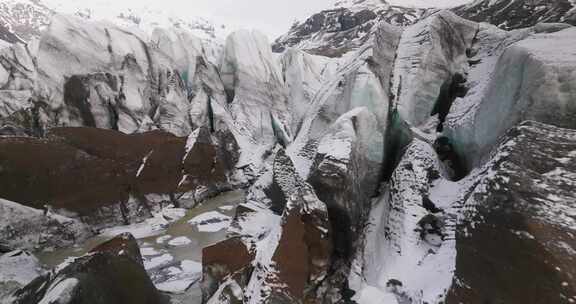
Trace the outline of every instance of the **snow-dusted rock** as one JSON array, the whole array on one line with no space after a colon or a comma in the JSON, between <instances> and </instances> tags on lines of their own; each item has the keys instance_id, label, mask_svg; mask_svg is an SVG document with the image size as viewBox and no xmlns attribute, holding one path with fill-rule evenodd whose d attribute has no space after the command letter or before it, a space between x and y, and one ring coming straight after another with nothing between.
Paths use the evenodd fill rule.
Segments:
<instances>
[{"instance_id":1,"label":"snow-dusted rock","mask_svg":"<svg viewBox=\"0 0 576 304\"><path fill-rule=\"evenodd\" d=\"M574 237L576 230L575 195L574 190L576 178L576 130L564 129L536 122L525 122L511 130L500 143L485 166L474 187L462 202L461 225L457 227L456 242L457 253L455 278L447 300L448 303L503 302L539 303L543 302L570 303L576 300L575 280L576 274L576 241Z\"/></svg>"},{"instance_id":2,"label":"snow-dusted rock","mask_svg":"<svg viewBox=\"0 0 576 304\"><path fill-rule=\"evenodd\" d=\"M455 13L464 18L478 22L487 22L497 26L503 29L508 30L531 27L541 22L563 22L576 25L576 5L573 1L567 0L553 0L528 2L520 0L477 0L452 9Z\"/></svg>"},{"instance_id":3,"label":"snow-dusted rock","mask_svg":"<svg viewBox=\"0 0 576 304\"><path fill-rule=\"evenodd\" d=\"M355 248L362 242L364 225L367 219L371 204L370 198L377 193L379 182L382 176L385 148L383 131L379 126L377 119L367 108L356 108L338 119L320 141L315 161L308 180L315 190L318 196L328 207L333 233L333 239L335 247L335 257L342 260L344 266L351 260L355 253Z\"/></svg>"},{"instance_id":4,"label":"snow-dusted rock","mask_svg":"<svg viewBox=\"0 0 576 304\"><path fill-rule=\"evenodd\" d=\"M40 248L57 248L74 245L77 242L81 242L91 235L89 228L76 219L69 218L41 210L35 209L6 200L0 198L0 246L7 248L34 250Z\"/></svg>"},{"instance_id":5,"label":"snow-dusted rock","mask_svg":"<svg viewBox=\"0 0 576 304\"><path fill-rule=\"evenodd\" d=\"M0 269L2 270L0 273L0 303L4 303L4 299L7 299L16 290L25 286L38 276L44 273L45 271L40 265L38 259L28 252L19 250L8 252L0 255Z\"/></svg>"}]
</instances>

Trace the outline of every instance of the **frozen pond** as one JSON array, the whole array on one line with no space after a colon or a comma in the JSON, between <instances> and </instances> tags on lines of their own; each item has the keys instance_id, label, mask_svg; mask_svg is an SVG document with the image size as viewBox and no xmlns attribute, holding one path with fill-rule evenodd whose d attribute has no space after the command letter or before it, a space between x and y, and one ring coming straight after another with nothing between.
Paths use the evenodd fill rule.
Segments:
<instances>
[{"instance_id":1,"label":"frozen pond","mask_svg":"<svg viewBox=\"0 0 576 304\"><path fill-rule=\"evenodd\" d=\"M162 212L169 217L181 218L173 222L161 224L162 215L156 215L157 220L152 219L143 223L109 229L83 243L71 248L64 249L48 252L40 252L34 253L45 267L51 268L60 264L69 258L81 256L97 245L123 232L130 232L137 238L147 271L158 288L166 292L181 293L189 289L192 285L196 286L201 276L202 249L226 238L226 231L235 212L237 205L245 199L244 191L238 189L207 200L192 210L168 209Z\"/></svg>"}]
</instances>

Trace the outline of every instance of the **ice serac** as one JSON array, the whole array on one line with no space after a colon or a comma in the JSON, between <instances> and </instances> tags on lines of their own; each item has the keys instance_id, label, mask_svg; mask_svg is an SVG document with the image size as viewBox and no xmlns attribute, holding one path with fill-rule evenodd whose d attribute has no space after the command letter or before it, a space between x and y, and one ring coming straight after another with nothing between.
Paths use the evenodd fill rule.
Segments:
<instances>
[{"instance_id":1,"label":"ice serac","mask_svg":"<svg viewBox=\"0 0 576 304\"><path fill-rule=\"evenodd\" d=\"M395 97L395 105L403 118L411 125L419 127L427 123L433 115L439 114L441 120L447 113L454 98L460 94L459 88L466 80L468 69L468 51L471 47L479 25L458 17L449 11L441 11L406 29L402 35L395 64L392 92Z\"/></svg>"},{"instance_id":2,"label":"ice serac","mask_svg":"<svg viewBox=\"0 0 576 304\"><path fill-rule=\"evenodd\" d=\"M380 179L382 175L384 156L384 135L374 114L366 108L357 108L340 117L328 130L325 136L320 140L316 157L308 181L314 188L320 199L327 204L329 218L332 229L332 240L334 244L333 259L333 276L330 281L344 287L353 260L364 241L364 230L371 204L371 197L377 194Z\"/></svg>"},{"instance_id":3,"label":"ice serac","mask_svg":"<svg viewBox=\"0 0 576 304\"><path fill-rule=\"evenodd\" d=\"M160 294L146 273L136 240L129 234L124 234L98 246L86 255L75 259L67 264L61 265L53 271L37 278L29 284L12 295L14 303L133 303L162 303Z\"/></svg>"},{"instance_id":4,"label":"ice serac","mask_svg":"<svg viewBox=\"0 0 576 304\"><path fill-rule=\"evenodd\" d=\"M21 135L26 134L26 130L33 130L32 133L39 133L36 121L38 117L35 113L33 104L31 100L33 95L35 72L34 58L29 46L17 43L0 47L0 135Z\"/></svg>"},{"instance_id":5,"label":"ice serac","mask_svg":"<svg viewBox=\"0 0 576 304\"><path fill-rule=\"evenodd\" d=\"M266 37L262 34L255 31L241 30L233 33L227 38L219 70L223 82L227 100L228 108L234 120L236 128L242 138L239 142L241 148L246 151L250 150L253 155L256 159L262 155L258 153L252 153L254 150L271 149L277 141L277 132L286 133L291 137L291 128L292 118L281 71L278 62L274 59Z\"/></svg>"},{"instance_id":6,"label":"ice serac","mask_svg":"<svg viewBox=\"0 0 576 304\"><path fill-rule=\"evenodd\" d=\"M481 85L476 88L458 103L470 106L456 107L449 116L447 134L453 139L456 149L467 158L468 166L474 166L492 150L499 140L511 127L524 120L533 120L571 129L576 126L576 88L573 84L576 76L576 54L573 47L573 42L576 35L576 29L570 28L551 33L529 34L533 31L522 34L526 39L516 42L498 53L496 57L481 59L488 63L482 65L482 70L490 76L474 76ZM503 40L503 44L512 39L518 40L513 34L507 40Z\"/></svg>"},{"instance_id":7,"label":"ice serac","mask_svg":"<svg viewBox=\"0 0 576 304\"><path fill-rule=\"evenodd\" d=\"M354 53L339 65L338 69L332 78L323 84L314 97L296 137L294 144L289 147L288 151L293 157L302 151L310 141L318 141L324 134L328 128L344 114L358 107L366 107L368 111L373 113L379 125L379 129L385 134L387 129L390 111L390 100L389 91L392 66L400 33L399 29L390 25L382 24L378 29L371 43ZM298 171L304 176L308 174L307 169L299 165Z\"/></svg>"},{"instance_id":8,"label":"ice serac","mask_svg":"<svg viewBox=\"0 0 576 304\"><path fill-rule=\"evenodd\" d=\"M290 101L290 110L293 116L291 128L296 133L300 126L316 93L320 88L324 82L331 78L338 64L339 61L320 56L311 55L301 50L290 48L285 51L281 56L281 60L283 76L288 93L288 97Z\"/></svg>"},{"instance_id":9,"label":"ice serac","mask_svg":"<svg viewBox=\"0 0 576 304\"><path fill-rule=\"evenodd\" d=\"M510 303L514 302L531 303L573 303L576 299L575 279L576 275L576 242L574 235L576 228L576 216L574 212L576 171L576 131L529 120L510 130L498 145L483 169L476 185L462 203L463 214L468 214L457 228L456 239L457 252L455 278L447 299L448 303Z\"/></svg>"},{"instance_id":10,"label":"ice serac","mask_svg":"<svg viewBox=\"0 0 576 304\"><path fill-rule=\"evenodd\" d=\"M119 130L128 133L140 132L159 128L180 136L186 136L192 131L193 123L190 114L193 83L196 79L197 60L205 60L203 43L184 30L156 30L150 39L137 31L131 31L106 22L88 22L74 17L57 16L46 33L40 40L37 59L36 103L43 105L43 125L85 126Z\"/></svg>"}]
</instances>

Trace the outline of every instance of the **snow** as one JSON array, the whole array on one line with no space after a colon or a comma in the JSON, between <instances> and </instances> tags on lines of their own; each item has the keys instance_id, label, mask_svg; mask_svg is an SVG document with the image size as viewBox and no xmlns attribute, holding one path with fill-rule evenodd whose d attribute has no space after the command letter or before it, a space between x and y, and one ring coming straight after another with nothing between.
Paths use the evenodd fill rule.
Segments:
<instances>
[{"instance_id":1,"label":"snow","mask_svg":"<svg viewBox=\"0 0 576 304\"><path fill-rule=\"evenodd\" d=\"M160 254L160 252L155 249L151 247L141 247L140 250L141 255L144 256L155 256Z\"/></svg>"},{"instance_id":2,"label":"snow","mask_svg":"<svg viewBox=\"0 0 576 304\"><path fill-rule=\"evenodd\" d=\"M224 206L220 206L218 209L222 211L231 211L235 209L236 207L231 205L228 205Z\"/></svg>"},{"instance_id":3,"label":"snow","mask_svg":"<svg viewBox=\"0 0 576 304\"><path fill-rule=\"evenodd\" d=\"M364 292L370 295L374 293L381 297L390 292L386 287L390 279L399 280L404 285L402 290L393 292L400 304L404 296L410 296L418 303L422 302L435 303L444 297L452 282L456 264L455 221L460 213L461 202L474 184L479 174L473 174L469 177L458 182L452 182L442 177L429 183L428 170L436 170L442 174L442 167L430 145L416 139L409 147L394 173L391 183L376 201L370 214L370 225L367 233L366 246L362 260L364 265L361 271L361 282L353 278L351 287L359 292L359 296L368 301L368 296L363 296ZM419 227L418 222L430 213L422 205L422 194L427 194L436 205L444 211L437 216L444 221L443 239L434 234L426 234L424 241L416 231ZM394 187L391 192L389 187Z\"/></svg>"},{"instance_id":4,"label":"snow","mask_svg":"<svg viewBox=\"0 0 576 304\"><path fill-rule=\"evenodd\" d=\"M199 280L196 278L192 278L194 279L188 279L169 281L163 282L155 285L158 290L170 293L180 293L186 290L194 283Z\"/></svg>"},{"instance_id":5,"label":"snow","mask_svg":"<svg viewBox=\"0 0 576 304\"><path fill-rule=\"evenodd\" d=\"M181 237L177 237L169 241L168 242L169 245L174 246L182 246L187 245L192 243L192 241L188 238L183 236Z\"/></svg>"},{"instance_id":6,"label":"snow","mask_svg":"<svg viewBox=\"0 0 576 304\"><path fill-rule=\"evenodd\" d=\"M79 282L79 280L75 278L66 278L56 283L53 283L43 297L38 303L39 304L67 303L71 301L74 289L75 289Z\"/></svg>"},{"instance_id":7,"label":"snow","mask_svg":"<svg viewBox=\"0 0 576 304\"><path fill-rule=\"evenodd\" d=\"M264 155L267 151L271 150L276 142L276 131L274 127L279 128L291 138L291 133L289 129L292 120L287 98L287 94L279 64L274 58L269 44L265 36L257 31L240 30L228 35L220 64L220 73L223 84L229 98L234 100L228 100L228 110L233 120L232 128L241 150L241 154L238 166L252 166L259 170ZM275 127L271 117L276 117L277 122Z\"/></svg>"},{"instance_id":8,"label":"snow","mask_svg":"<svg viewBox=\"0 0 576 304\"><path fill-rule=\"evenodd\" d=\"M40 266L39 262L32 254L19 250L6 253L0 256L0 283L3 282L14 281L22 285L26 285L38 276L40 276L44 271Z\"/></svg>"},{"instance_id":9,"label":"snow","mask_svg":"<svg viewBox=\"0 0 576 304\"><path fill-rule=\"evenodd\" d=\"M113 237L120 234L126 233L130 233L137 239L158 235L165 231L168 224L184 217L186 210L181 208L167 207L152 215L154 216L142 222L124 226L120 226L106 229L101 232L101 235L108 237Z\"/></svg>"},{"instance_id":10,"label":"snow","mask_svg":"<svg viewBox=\"0 0 576 304\"><path fill-rule=\"evenodd\" d=\"M396 304L398 303L394 295L390 293L386 292L379 288L371 286L365 286L354 296L353 300L360 304Z\"/></svg>"},{"instance_id":11,"label":"snow","mask_svg":"<svg viewBox=\"0 0 576 304\"><path fill-rule=\"evenodd\" d=\"M167 254L163 254L163 255L156 257L154 257L148 260L144 260L144 266L146 270L150 270L158 267L163 266L173 261L174 259L173 255Z\"/></svg>"},{"instance_id":12,"label":"snow","mask_svg":"<svg viewBox=\"0 0 576 304\"><path fill-rule=\"evenodd\" d=\"M158 237L156 241L158 244L162 244L171 239L173 237L170 235L166 235Z\"/></svg>"},{"instance_id":13,"label":"snow","mask_svg":"<svg viewBox=\"0 0 576 304\"><path fill-rule=\"evenodd\" d=\"M211 212L206 212L195 217L188 222L189 223L195 225L199 225L206 222L211 221L229 221L230 217L221 213L217 211L209 211Z\"/></svg>"},{"instance_id":14,"label":"snow","mask_svg":"<svg viewBox=\"0 0 576 304\"><path fill-rule=\"evenodd\" d=\"M196 283L201 279L202 275L202 264L194 261L186 260L182 260L178 266L173 266L168 269L169 273L169 279L154 283L158 289L162 291L176 294L185 292L192 285Z\"/></svg>"},{"instance_id":15,"label":"snow","mask_svg":"<svg viewBox=\"0 0 576 304\"><path fill-rule=\"evenodd\" d=\"M141 164L137 172L136 177L140 177L140 176L146 165L149 158L152 154L154 151L155 150L151 150L143 159Z\"/></svg>"},{"instance_id":16,"label":"snow","mask_svg":"<svg viewBox=\"0 0 576 304\"><path fill-rule=\"evenodd\" d=\"M195 225L200 232L216 232L225 229L230 225L231 219L230 217L223 214L217 211L210 211L197 216L190 220L188 223L192 225Z\"/></svg>"}]
</instances>

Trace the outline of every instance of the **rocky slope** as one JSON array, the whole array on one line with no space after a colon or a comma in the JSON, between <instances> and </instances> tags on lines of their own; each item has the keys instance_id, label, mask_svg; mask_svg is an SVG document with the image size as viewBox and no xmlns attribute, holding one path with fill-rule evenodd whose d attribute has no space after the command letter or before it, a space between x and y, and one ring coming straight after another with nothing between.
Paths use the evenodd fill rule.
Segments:
<instances>
[{"instance_id":1,"label":"rocky slope","mask_svg":"<svg viewBox=\"0 0 576 304\"><path fill-rule=\"evenodd\" d=\"M32 258L11 253L2 256L0 267L21 263L25 272L2 280L0 287L19 303L77 303L101 289L105 302L159 302L158 285L171 292L173 303L401 303L570 303L575 301L575 231L576 91L576 29L568 24L546 23L512 31L463 19L450 11L425 12L406 23L394 25L368 18L372 24L351 48L335 46L323 57L292 48L275 56L264 36L255 31L239 31L229 35L216 61L207 54L206 43L183 29L158 30L150 37L117 25L59 15L37 43L7 45L0 50L0 123L0 198L0 236L1 251L70 248L102 229L132 223L151 231L149 217L160 218L163 228L176 220L162 206L212 208L211 212L179 222L166 236L142 236L139 242L153 258L145 259L136 252L137 242L125 235L101 246L96 250L30 282L31 278L44 272ZM181 228L189 224L220 232L202 251L202 279L198 269L154 250L152 243L185 256L205 242L182 237ZM239 189L246 194L237 206L228 206L232 219L204 199L227 189ZM383 3L361 1L367 9L352 17L350 33L357 35L365 14L381 8L400 9ZM333 11L332 21L348 20L347 9ZM116 266L128 270L121 275L112 271ZM346 55L336 59L332 50ZM143 292L126 294L132 288Z\"/></svg>"},{"instance_id":2,"label":"rocky slope","mask_svg":"<svg viewBox=\"0 0 576 304\"><path fill-rule=\"evenodd\" d=\"M528 27L543 22L551 23L560 22L576 25L576 7L574 2L569 0L528 1L501 0L497 1L481 0L476 0L468 4L452 9L455 13L464 18L479 22L487 22L495 25L503 29L508 30Z\"/></svg>"}]
</instances>

